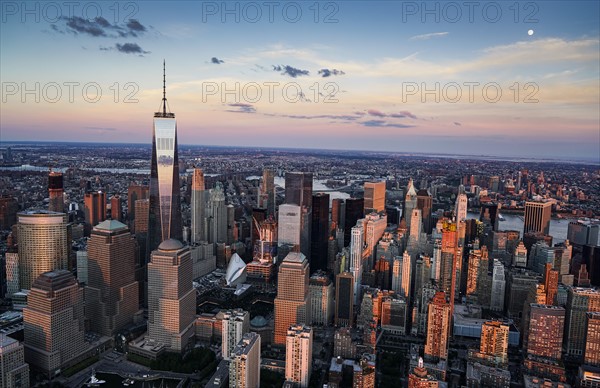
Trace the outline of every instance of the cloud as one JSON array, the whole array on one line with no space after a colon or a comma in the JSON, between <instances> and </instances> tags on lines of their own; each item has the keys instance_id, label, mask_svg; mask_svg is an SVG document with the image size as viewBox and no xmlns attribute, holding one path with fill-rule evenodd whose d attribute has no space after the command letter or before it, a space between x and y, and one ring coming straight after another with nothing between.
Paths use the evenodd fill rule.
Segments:
<instances>
[{"instance_id":1,"label":"cloud","mask_svg":"<svg viewBox=\"0 0 600 388\"><path fill-rule=\"evenodd\" d=\"M459 126L463 125L459 122L454 122L454 125Z\"/></svg>"},{"instance_id":2,"label":"cloud","mask_svg":"<svg viewBox=\"0 0 600 388\"><path fill-rule=\"evenodd\" d=\"M401 111L397 113L393 113L387 114L378 110L374 109L367 109L367 114L371 116L383 118L387 117L392 118L406 118L417 119L417 116L407 111Z\"/></svg>"},{"instance_id":3,"label":"cloud","mask_svg":"<svg viewBox=\"0 0 600 388\"><path fill-rule=\"evenodd\" d=\"M228 104L228 106L236 109L229 109L225 110L228 112L239 113L256 113L256 109L252 104L242 103L230 103L232 104Z\"/></svg>"},{"instance_id":4,"label":"cloud","mask_svg":"<svg viewBox=\"0 0 600 388\"><path fill-rule=\"evenodd\" d=\"M295 78L299 76L309 75L309 71L307 70L303 70L287 65L272 65L274 71L283 72L280 74L284 75L288 75L293 78Z\"/></svg>"},{"instance_id":5,"label":"cloud","mask_svg":"<svg viewBox=\"0 0 600 388\"><path fill-rule=\"evenodd\" d=\"M341 70L333 69L329 69L325 68L318 71L318 74L322 75L323 78L330 77L328 76L335 75L345 75L345 72Z\"/></svg>"},{"instance_id":6,"label":"cloud","mask_svg":"<svg viewBox=\"0 0 600 388\"><path fill-rule=\"evenodd\" d=\"M445 36L449 34L449 32L438 32L434 33L430 33L413 36L408 39L410 40L428 40L432 38Z\"/></svg>"},{"instance_id":7,"label":"cloud","mask_svg":"<svg viewBox=\"0 0 600 388\"><path fill-rule=\"evenodd\" d=\"M82 128L93 131L99 131L103 132L108 131L117 131L117 129L112 127L101 127L87 126Z\"/></svg>"},{"instance_id":8,"label":"cloud","mask_svg":"<svg viewBox=\"0 0 600 388\"><path fill-rule=\"evenodd\" d=\"M415 127L412 125L401 124L393 123L389 123L384 120L370 120L360 123L363 125L369 127L387 127L402 128L406 128Z\"/></svg>"},{"instance_id":9,"label":"cloud","mask_svg":"<svg viewBox=\"0 0 600 388\"><path fill-rule=\"evenodd\" d=\"M138 35L147 31L147 28L135 19L131 19L124 25L112 24L103 17L97 17L93 19L88 19L76 16L70 17L63 17L59 20L64 22L64 29L59 28L56 24L51 24L51 29L56 32L61 33L69 32L76 35L80 34L95 37L138 37Z\"/></svg>"},{"instance_id":10,"label":"cloud","mask_svg":"<svg viewBox=\"0 0 600 388\"><path fill-rule=\"evenodd\" d=\"M102 47L98 48L102 51L109 51L116 50L121 53L128 54L139 54L141 57L144 54L149 54L150 52L142 49L138 44L134 43L123 43L125 44L116 43L114 47Z\"/></svg>"},{"instance_id":11,"label":"cloud","mask_svg":"<svg viewBox=\"0 0 600 388\"><path fill-rule=\"evenodd\" d=\"M223 64L224 62L225 61L221 60L216 57L212 57L211 59L211 63L216 64Z\"/></svg>"}]
</instances>

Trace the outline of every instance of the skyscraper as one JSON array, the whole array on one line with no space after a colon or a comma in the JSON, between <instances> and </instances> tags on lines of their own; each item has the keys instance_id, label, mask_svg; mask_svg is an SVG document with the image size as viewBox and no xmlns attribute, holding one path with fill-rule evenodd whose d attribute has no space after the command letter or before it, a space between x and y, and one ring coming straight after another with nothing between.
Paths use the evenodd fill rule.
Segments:
<instances>
[{"instance_id":1,"label":"skyscraper","mask_svg":"<svg viewBox=\"0 0 600 388\"><path fill-rule=\"evenodd\" d=\"M226 243L227 241L228 224L227 207L225 203L225 196L222 183L220 182L216 182L215 187L210 190L208 198L208 215L207 213L208 221L208 239L209 243Z\"/></svg>"},{"instance_id":2,"label":"skyscraper","mask_svg":"<svg viewBox=\"0 0 600 388\"><path fill-rule=\"evenodd\" d=\"M68 269L69 251L70 244L67 240L67 219L66 214L41 210L34 210L18 213L18 226L17 226L19 242L18 246L19 260L19 280L21 289L29 289L34 281L40 274L50 271L61 269Z\"/></svg>"},{"instance_id":3,"label":"skyscraper","mask_svg":"<svg viewBox=\"0 0 600 388\"><path fill-rule=\"evenodd\" d=\"M344 246L350 245L351 235L351 230L356 224L359 219L363 218L364 214L364 198L347 198L345 201L344 224Z\"/></svg>"},{"instance_id":4,"label":"skyscraper","mask_svg":"<svg viewBox=\"0 0 600 388\"><path fill-rule=\"evenodd\" d=\"M303 254L299 252L290 252L284 259L279 268L277 288L277 296L274 302L275 328L274 339L274 344L279 345L284 345L288 328L293 325L300 324L307 324L310 320L309 287L309 269L308 262Z\"/></svg>"},{"instance_id":5,"label":"skyscraper","mask_svg":"<svg viewBox=\"0 0 600 388\"><path fill-rule=\"evenodd\" d=\"M364 213L368 214L372 212L380 212L385 211L386 183L387 182L383 181L378 182L364 182Z\"/></svg>"},{"instance_id":6,"label":"skyscraper","mask_svg":"<svg viewBox=\"0 0 600 388\"><path fill-rule=\"evenodd\" d=\"M267 216L275 217L276 202L274 180L274 171L268 168L263 170L263 174L262 181L260 186L259 203L259 207L266 210Z\"/></svg>"},{"instance_id":7,"label":"skyscraper","mask_svg":"<svg viewBox=\"0 0 600 388\"><path fill-rule=\"evenodd\" d=\"M80 288L75 278L69 271L61 269L44 273L38 276L33 283L28 298L28 303L23 312L25 353L26 361L49 375L64 366L69 364L88 347L84 339L84 289Z\"/></svg>"},{"instance_id":8,"label":"skyscraper","mask_svg":"<svg viewBox=\"0 0 600 388\"><path fill-rule=\"evenodd\" d=\"M411 218L412 212L417 206L417 193L413 183L412 177L407 186L404 201L404 205L402 215L406 223L407 228L410 230Z\"/></svg>"},{"instance_id":9,"label":"skyscraper","mask_svg":"<svg viewBox=\"0 0 600 388\"><path fill-rule=\"evenodd\" d=\"M25 361L23 344L16 340L0 332L0 388L10 388L14 387L25 388L29 388L29 365Z\"/></svg>"},{"instance_id":10,"label":"skyscraper","mask_svg":"<svg viewBox=\"0 0 600 388\"><path fill-rule=\"evenodd\" d=\"M93 230L88 243L88 281L85 291L86 315L90 320L92 330L106 336L111 336L133 321L134 314L138 311L138 283L135 279L135 257L136 243L127 226L118 221L113 220L100 222Z\"/></svg>"},{"instance_id":11,"label":"skyscraper","mask_svg":"<svg viewBox=\"0 0 600 388\"><path fill-rule=\"evenodd\" d=\"M586 337L585 344L586 342L584 360L584 364L600 367L600 312L586 312L587 324Z\"/></svg>"},{"instance_id":12,"label":"skyscraper","mask_svg":"<svg viewBox=\"0 0 600 388\"><path fill-rule=\"evenodd\" d=\"M532 304L531 309L527 350L527 354L533 356L541 357L558 361L561 357L562 344L565 316L565 311L562 307L537 304Z\"/></svg>"},{"instance_id":13,"label":"skyscraper","mask_svg":"<svg viewBox=\"0 0 600 388\"><path fill-rule=\"evenodd\" d=\"M334 313L333 308L334 295L333 284L328 275L322 271L317 271L309 278L309 290L311 317L311 324L326 326L332 323L333 313Z\"/></svg>"},{"instance_id":14,"label":"skyscraper","mask_svg":"<svg viewBox=\"0 0 600 388\"><path fill-rule=\"evenodd\" d=\"M329 194L323 193L317 193L313 195L312 202L312 215L311 246L310 267L311 273L320 270L327 271L327 253L329 233Z\"/></svg>"},{"instance_id":15,"label":"skyscraper","mask_svg":"<svg viewBox=\"0 0 600 388\"><path fill-rule=\"evenodd\" d=\"M312 370L312 356L313 332L311 327L302 325L291 325L286 332L286 351L285 374L286 381L297 383L300 388L307 388L309 383Z\"/></svg>"},{"instance_id":16,"label":"skyscraper","mask_svg":"<svg viewBox=\"0 0 600 388\"><path fill-rule=\"evenodd\" d=\"M291 250L299 251L301 240L301 220L302 214L300 206L291 204L283 204L279 206L278 219L278 229L277 233L278 251L278 255L282 260Z\"/></svg>"},{"instance_id":17,"label":"skyscraper","mask_svg":"<svg viewBox=\"0 0 600 388\"><path fill-rule=\"evenodd\" d=\"M448 355L449 335L451 314L450 305L446 300L444 292L437 292L429 304L428 310L427 333L424 353L426 358L435 361L441 360L446 360Z\"/></svg>"},{"instance_id":18,"label":"skyscraper","mask_svg":"<svg viewBox=\"0 0 600 388\"><path fill-rule=\"evenodd\" d=\"M191 209L191 241L194 243L198 243L202 241L208 241L206 211L209 192L205 190L205 183L203 170L199 168L195 168L192 176Z\"/></svg>"},{"instance_id":19,"label":"skyscraper","mask_svg":"<svg viewBox=\"0 0 600 388\"><path fill-rule=\"evenodd\" d=\"M456 219L457 221L461 221L466 220L467 216L467 207L468 203L466 194L462 193L457 196L457 197L455 205L455 211Z\"/></svg>"},{"instance_id":20,"label":"skyscraper","mask_svg":"<svg viewBox=\"0 0 600 388\"><path fill-rule=\"evenodd\" d=\"M249 332L250 324L250 313L241 309L236 309L234 310L224 312L222 323L222 357L227 360L229 360L234 352L235 348L242 339L243 335Z\"/></svg>"},{"instance_id":21,"label":"skyscraper","mask_svg":"<svg viewBox=\"0 0 600 388\"><path fill-rule=\"evenodd\" d=\"M123 213L121 197L117 194L116 194L111 197L110 201L111 205L111 219L114 220L121 221L122 219L122 211Z\"/></svg>"},{"instance_id":22,"label":"skyscraper","mask_svg":"<svg viewBox=\"0 0 600 388\"><path fill-rule=\"evenodd\" d=\"M506 364L508 361L508 357L507 353L508 349L509 325L498 321L487 321L482 324L480 346L479 354L486 359L496 364Z\"/></svg>"},{"instance_id":23,"label":"skyscraper","mask_svg":"<svg viewBox=\"0 0 600 388\"><path fill-rule=\"evenodd\" d=\"M258 388L260 385L260 365L261 337L257 333L252 332L244 334L231 353L231 360L229 364L229 388Z\"/></svg>"},{"instance_id":24,"label":"skyscraper","mask_svg":"<svg viewBox=\"0 0 600 388\"><path fill-rule=\"evenodd\" d=\"M600 290L588 288L570 287L568 290L565 329L566 333L565 338L566 351L568 355L576 357L582 357L584 353L585 349L586 319L586 313L591 312L600 312Z\"/></svg>"},{"instance_id":25,"label":"skyscraper","mask_svg":"<svg viewBox=\"0 0 600 388\"><path fill-rule=\"evenodd\" d=\"M550 223L552 208L552 202L526 202L525 206L524 223L524 234L530 232L539 232L545 235L549 234Z\"/></svg>"},{"instance_id":26,"label":"skyscraper","mask_svg":"<svg viewBox=\"0 0 600 388\"><path fill-rule=\"evenodd\" d=\"M174 113L167 113L166 84L166 77L163 63L163 107L162 112L155 112L154 117L152 148L152 153L149 196L150 201L148 243L147 253L155 250L161 242L170 239L183 240L183 235L181 215L178 150L177 133L177 125Z\"/></svg>"},{"instance_id":27,"label":"skyscraper","mask_svg":"<svg viewBox=\"0 0 600 388\"><path fill-rule=\"evenodd\" d=\"M196 296L192 281L192 265L189 247L184 247L182 243L173 239L169 239L162 242L157 249L151 253L151 261L148 265L148 337L155 342L164 345L167 351L176 352L181 352L193 344L195 334L194 329L196 306Z\"/></svg>"},{"instance_id":28,"label":"skyscraper","mask_svg":"<svg viewBox=\"0 0 600 388\"><path fill-rule=\"evenodd\" d=\"M353 291L354 295L354 304L359 304L360 294L360 287L362 279L362 274L363 270L362 266L363 260L364 230L362 226L357 225L352 228L350 244L350 271L353 275L354 283Z\"/></svg>"},{"instance_id":29,"label":"skyscraper","mask_svg":"<svg viewBox=\"0 0 600 388\"><path fill-rule=\"evenodd\" d=\"M149 193L149 187L144 185L130 184L128 188L128 199L127 203L128 213L129 225L133 232L138 233L134 228L134 221L136 217L135 203L137 200L148 199Z\"/></svg>"},{"instance_id":30,"label":"skyscraper","mask_svg":"<svg viewBox=\"0 0 600 388\"><path fill-rule=\"evenodd\" d=\"M335 312L334 321L336 327L345 326L350 327L353 325L354 311L353 313L354 297L353 291L354 289L354 283L353 274L348 272L344 272L336 275L336 286L335 290L336 294L335 303Z\"/></svg>"},{"instance_id":31,"label":"skyscraper","mask_svg":"<svg viewBox=\"0 0 600 388\"><path fill-rule=\"evenodd\" d=\"M51 171L48 177L49 202L49 206L48 210L56 212L64 212L64 196L63 177L63 173Z\"/></svg>"},{"instance_id":32,"label":"skyscraper","mask_svg":"<svg viewBox=\"0 0 600 388\"><path fill-rule=\"evenodd\" d=\"M493 311L503 311L504 307L505 287L506 282L505 277L504 267L498 259L494 259L494 263L492 281L492 287L490 301L490 309Z\"/></svg>"},{"instance_id":33,"label":"skyscraper","mask_svg":"<svg viewBox=\"0 0 600 388\"><path fill-rule=\"evenodd\" d=\"M100 191L95 192L89 192L85 194L84 199L85 232L87 236L91 232L92 228L100 222L106 220L106 193Z\"/></svg>"},{"instance_id":34,"label":"skyscraper","mask_svg":"<svg viewBox=\"0 0 600 388\"><path fill-rule=\"evenodd\" d=\"M313 173L305 172L286 172L285 179L285 193L284 204L293 204L304 207L310 208L312 204Z\"/></svg>"},{"instance_id":35,"label":"skyscraper","mask_svg":"<svg viewBox=\"0 0 600 388\"><path fill-rule=\"evenodd\" d=\"M428 190L421 188L417 193L417 208L421 210L422 214L422 219L423 231L428 234L432 232L433 224L431 215L432 209L432 197Z\"/></svg>"},{"instance_id":36,"label":"skyscraper","mask_svg":"<svg viewBox=\"0 0 600 388\"><path fill-rule=\"evenodd\" d=\"M402 280L401 285L400 292L409 302L411 299L411 282L413 267L412 263L413 261L411 256L406 250L403 255L402 264Z\"/></svg>"}]
</instances>

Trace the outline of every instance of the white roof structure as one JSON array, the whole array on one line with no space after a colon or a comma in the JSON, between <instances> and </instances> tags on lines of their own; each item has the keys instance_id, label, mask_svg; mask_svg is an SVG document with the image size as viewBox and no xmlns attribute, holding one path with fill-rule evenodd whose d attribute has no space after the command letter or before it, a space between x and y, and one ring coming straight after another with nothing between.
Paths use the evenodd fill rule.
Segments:
<instances>
[{"instance_id":1,"label":"white roof structure","mask_svg":"<svg viewBox=\"0 0 600 388\"><path fill-rule=\"evenodd\" d=\"M246 279L246 265L239 255L236 253L234 253L231 258L229 264L227 268L225 279L228 286L234 286L238 284L243 283Z\"/></svg>"}]
</instances>

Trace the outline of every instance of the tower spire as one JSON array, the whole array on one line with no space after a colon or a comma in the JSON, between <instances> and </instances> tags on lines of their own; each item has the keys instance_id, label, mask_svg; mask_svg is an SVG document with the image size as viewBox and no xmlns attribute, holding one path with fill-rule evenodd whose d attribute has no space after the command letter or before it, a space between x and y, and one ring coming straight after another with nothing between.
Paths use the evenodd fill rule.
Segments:
<instances>
[{"instance_id":1,"label":"tower spire","mask_svg":"<svg viewBox=\"0 0 600 388\"><path fill-rule=\"evenodd\" d=\"M166 62L163 58L163 117L165 117L167 116L166 111L166 100L167 102L166 95Z\"/></svg>"}]
</instances>

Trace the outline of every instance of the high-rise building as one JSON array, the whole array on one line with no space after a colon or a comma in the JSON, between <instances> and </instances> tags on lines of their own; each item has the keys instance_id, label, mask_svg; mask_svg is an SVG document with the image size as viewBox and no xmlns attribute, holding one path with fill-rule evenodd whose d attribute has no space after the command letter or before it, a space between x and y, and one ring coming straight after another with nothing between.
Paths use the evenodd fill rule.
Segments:
<instances>
[{"instance_id":1,"label":"high-rise building","mask_svg":"<svg viewBox=\"0 0 600 388\"><path fill-rule=\"evenodd\" d=\"M591 312L600 312L600 290L588 288L570 287L568 291L566 311L565 338L565 345L567 354L576 357L582 357L584 353L585 349L586 317L586 313Z\"/></svg>"},{"instance_id":2,"label":"high-rise building","mask_svg":"<svg viewBox=\"0 0 600 388\"><path fill-rule=\"evenodd\" d=\"M110 201L111 205L111 219L114 220L121 221L123 216L122 215L123 211L121 197L117 194L116 194L111 197Z\"/></svg>"},{"instance_id":3,"label":"high-rise building","mask_svg":"<svg viewBox=\"0 0 600 388\"><path fill-rule=\"evenodd\" d=\"M412 267L413 267L412 263L413 261L411 256L406 250L403 255L402 262L402 280L400 289L400 293L409 301L411 300L411 281Z\"/></svg>"},{"instance_id":4,"label":"high-rise building","mask_svg":"<svg viewBox=\"0 0 600 388\"><path fill-rule=\"evenodd\" d=\"M410 231L411 222L411 218L412 212L417 206L417 193L413 183L412 177L408 183L404 200L404 205L403 209L402 216L406 222L406 226Z\"/></svg>"},{"instance_id":5,"label":"high-rise building","mask_svg":"<svg viewBox=\"0 0 600 388\"><path fill-rule=\"evenodd\" d=\"M34 281L40 274L50 271L61 269L68 269L69 252L70 244L67 237L67 214L40 210L34 210L19 213L17 226L19 243L18 242L19 265L19 281L21 289L29 289Z\"/></svg>"},{"instance_id":6,"label":"high-rise building","mask_svg":"<svg viewBox=\"0 0 600 388\"><path fill-rule=\"evenodd\" d=\"M422 218L422 226L424 233L431 234L433 226L432 217L431 215L432 211L432 197L428 190L421 188L417 193L417 208L421 210Z\"/></svg>"},{"instance_id":7,"label":"high-rise building","mask_svg":"<svg viewBox=\"0 0 600 388\"><path fill-rule=\"evenodd\" d=\"M164 346L167 351L176 352L181 352L193 345L194 335L194 327L196 307L196 296L192 281L193 271L189 247L184 247L182 243L173 239L169 239L162 242L151 255L151 260L148 264L148 337L156 343Z\"/></svg>"},{"instance_id":8,"label":"high-rise building","mask_svg":"<svg viewBox=\"0 0 600 388\"><path fill-rule=\"evenodd\" d=\"M290 382L296 383L301 388L307 388L309 383L312 370L312 357L313 331L311 327L302 325L291 325L286 332L285 340L286 348L285 379Z\"/></svg>"},{"instance_id":9,"label":"high-rise building","mask_svg":"<svg viewBox=\"0 0 600 388\"><path fill-rule=\"evenodd\" d=\"M84 338L84 290L78 284L74 276L67 270L61 269L43 273L38 276L33 283L27 299L27 306L23 311L25 355L25 360L30 364L50 375L59 369L72 363L72 361L88 348Z\"/></svg>"},{"instance_id":10,"label":"high-rise building","mask_svg":"<svg viewBox=\"0 0 600 388\"><path fill-rule=\"evenodd\" d=\"M274 170L266 168L263 172L262 180L260 185L259 202L259 207L262 209L266 209L267 216L273 217L275 216L276 200L275 194L274 175Z\"/></svg>"},{"instance_id":11,"label":"high-rise building","mask_svg":"<svg viewBox=\"0 0 600 388\"><path fill-rule=\"evenodd\" d=\"M149 232L148 231L149 223L149 199L139 199L141 200L136 200L134 205L135 211L136 216L134 222L134 230L137 235Z\"/></svg>"},{"instance_id":12,"label":"high-rise building","mask_svg":"<svg viewBox=\"0 0 600 388\"><path fill-rule=\"evenodd\" d=\"M547 235L549 234L551 214L552 210L552 202L526 202L525 206L524 221L524 234L530 232L538 232Z\"/></svg>"},{"instance_id":13,"label":"high-rise building","mask_svg":"<svg viewBox=\"0 0 600 388\"><path fill-rule=\"evenodd\" d=\"M354 304L359 304L360 296L360 286L362 282L363 262L364 231L364 229L361 224L352 228L350 244L350 272L352 272L354 281L353 291L354 297Z\"/></svg>"},{"instance_id":14,"label":"high-rise building","mask_svg":"<svg viewBox=\"0 0 600 388\"><path fill-rule=\"evenodd\" d=\"M407 324L410 318L409 307L405 298L397 294L389 294L381 298L381 326L384 332L391 333L397 335L405 335L407 330Z\"/></svg>"},{"instance_id":15,"label":"high-rise building","mask_svg":"<svg viewBox=\"0 0 600 388\"><path fill-rule=\"evenodd\" d=\"M455 211L456 219L457 221L461 221L466 220L467 216L467 212L468 202L466 194L462 193L457 196L457 197L455 205Z\"/></svg>"},{"instance_id":16,"label":"high-rise building","mask_svg":"<svg viewBox=\"0 0 600 388\"><path fill-rule=\"evenodd\" d=\"M311 316L311 324L316 325L327 326L331 324L334 312L333 305L333 299L334 295L333 284L328 275L322 271L317 271L309 278L309 292Z\"/></svg>"},{"instance_id":17,"label":"high-rise building","mask_svg":"<svg viewBox=\"0 0 600 388\"><path fill-rule=\"evenodd\" d=\"M300 206L291 204L283 204L279 206L278 217L278 229L277 233L278 241L278 256L282 259L291 251L299 251L301 240L301 232L302 212Z\"/></svg>"},{"instance_id":18,"label":"high-rise building","mask_svg":"<svg viewBox=\"0 0 600 388\"><path fill-rule=\"evenodd\" d=\"M203 170L199 168L195 168L192 176L191 201L191 241L194 243L198 243L202 241L208 241L207 226L207 217L206 212L209 192L205 190L205 183Z\"/></svg>"},{"instance_id":19,"label":"high-rise building","mask_svg":"<svg viewBox=\"0 0 600 388\"><path fill-rule=\"evenodd\" d=\"M381 212L385 211L386 187L386 181L380 181L378 182L364 182L364 214L368 214L372 212Z\"/></svg>"},{"instance_id":20,"label":"high-rise building","mask_svg":"<svg viewBox=\"0 0 600 388\"><path fill-rule=\"evenodd\" d=\"M260 387L260 360L261 338L257 333L251 332L243 335L242 339L235 347L231 353L231 360L229 364L229 388L256 388Z\"/></svg>"},{"instance_id":21,"label":"high-rise building","mask_svg":"<svg viewBox=\"0 0 600 388\"><path fill-rule=\"evenodd\" d=\"M116 220L108 220L100 223L93 229L88 244L88 281L85 289L86 317L90 319L91 330L106 336L112 336L125 326L133 321L134 316L138 311L138 283L135 279L135 263L136 243L127 226Z\"/></svg>"},{"instance_id":22,"label":"high-rise building","mask_svg":"<svg viewBox=\"0 0 600 388\"><path fill-rule=\"evenodd\" d=\"M351 238L351 230L356 224L358 220L364 217L364 198L348 198L345 200L344 223L344 242L343 246L347 246L350 242Z\"/></svg>"},{"instance_id":23,"label":"high-rise building","mask_svg":"<svg viewBox=\"0 0 600 388\"><path fill-rule=\"evenodd\" d=\"M586 315L587 321L584 360L584 364L593 366L600 367L600 312L588 312Z\"/></svg>"},{"instance_id":24,"label":"high-rise building","mask_svg":"<svg viewBox=\"0 0 600 388\"><path fill-rule=\"evenodd\" d=\"M177 130L177 125L174 113L167 113L166 83L163 65L163 87L162 112L155 112L154 117L152 144L152 152L149 195L149 210L148 253L153 251L164 241L171 239L183 241L183 233L181 215L179 169Z\"/></svg>"},{"instance_id":25,"label":"high-rise building","mask_svg":"<svg viewBox=\"0 0 600 388\"><path fill-rule=\"evenodd\" d=\"M503 311L504 307L505 287L506 284L504 266L498 259L494 259L494 263L492 279L492 286L490 300L490 309L493 311Z\"/></svg>"},{"instance_id":26,"label":"high-rise building","mask_svg":"<svg viewBox=\"0 0 600 388\"><path fill-rule=\"evenodd\" d=\"M600 246L600 221L596 220L583 220L571 221L568 226L567 238L572 244L583 245Z\"/></svg>"},{"instance_id":27,"label":"high-rise building","mask_svg":"<svg viewBox=\"0 0 600 388\"><path fill-rule=\"evenodd\" d=\"M277 296L274 302L275 328L274 339L274 344L279 345L284 345L286 340L287 331L290 326L298 324L307 324L311 320L309 298L309 269L308 262L303 254L299 252L290 252L284 259L279 268L277 290Z\"/></svg>"},{"instance_id":28,"label":"high-rise building","mask_svg":"<svg viewBox=\"0 0 600 388\"><path fill-rule=\"evenodd\" d=\"M11 388L15 387L22 388L29 388L29 365L25 363L24 350L24 346L18 341L0 332L0 388Z\"/></svg>"},{"instance_id":29,"label":"high-rise building","mask_svg":"<svg viewBox=\"0 0 600 388\"><path fill-rule=\"evenodd\" d=\"M345 204L343 199L338 198L334 198L331 202L332 202L331 207L331 222L330 227L332 231L336 231L338 229L344 229L345 209Z\"/></svg>"},{"instance_id":30,"label":"high-rise building","mask_svg":"<svg viewBox=\"0 0 600 388\"><path fill-rule=\"evenodd\" d=\"M51 171L48 177L49 202L49 206L48 210L56 212L64 212L64 196L63 177L63 173Z\"/></svg>"},{"instance_id":31,"label":"high-rise building","mask_svg":"<svg viewBox=\"0 0 600 388\"><path fill-rule=\"evenodd\" d=\"M336 294L335 303L335 314L334 319L336 327L345 326L349 327L353 325L354 311L353 313L354 297L354 278L352 273L346 272L336 275L336 286L335 290Z\"/></svg>"},{"instance_id":32,"label":"high-rise building","mask_svg":"<svg viewBox=\"0 0 600 388\"><path fill-rule=\"evenodd\" d=\"M225 202L225 196L223 186L221 182L216 182L215 187L209 191L207 210L208 238L209 243L227 243L228 227L228 211Z\"/></svg>"},{"instance_id":33,"label":"high-rise building","mask_svg":"<svg viewBox=\"0 0 600 388\"><path fill-rule=\"evenodd\" d=\"M527 355L541 357L553 360L560 360L561 356L562 344L565 316L565 309L561 307L536 304L531 304L529 331L527 349Z\"/></svg>"},{"instance_id":34,"label":"high-rise building","mask_svg":"<svg viewBox=\"0 0 600 388\"><path fill-rule=\"evenodd\" d=\"M424 366L423 359L420 357L417 365L409 375L408 378L408 388L438 388L439 384L438 380L431 375L429 375L427 370Z\"/></svg>"},{"instance_id":35,"label":"high-rise building","mask_svg":"<svg viewBox=\"0 0 600 388\"><path fill-rule=\"evenodd\" d=\"M396 256L393 261L392 268L392 290L401 294L402 290L402 286L403 264L403 256Z\"/></svg>"},{"instance_id":36,"label":"high-rise building","mask_svg":"<svg viewBox=\"0 0 600 388\"><path fill-rule=\"evenodd\" d=\"M425 357L433 361L446 360L448 355L449 336L451 313L451 306L446 300L445 292L437 292L429 304L428 310L427 333L425 347Z\"/></svg>"},{"instance_id":37,"label":"high-rise building","mask_svg":"<svg viewBox=\"0 0 600 388\"><path fill-rule=\"evenodd\" d=\"M526 268L527 266L527 249L524 244L522 240L520 240L515 250L513 256L513 266L517 267Z\"/></svg>"},{"instance_id":38,"label":"high-rise building","mask_svg":"<svg viewBox=\"0 0 600 388\"><path fill-rule=\"evenodd\" d=\"M508 358L507 351L508 351L509 325L499 321L487 321L482 324L480 346L479 354L484 358L496 364L500 364L504 365L508 362Z\"/></svg>"},{"instance_id":39,"label":"high-rise building","mask_svg":"<svg viewBox=\"0 0 600 388\"><path fill-rule=\"evenodd\" d=\"M222 357L228 361L232 356L235 348L242 339L243 335L249 332L250 324L250 313L241 309L237 309L229 311L225 311L223 315L222 324Z\"/></svg>"},{"instance_id":40,"label":"high-rise building","mask_svg":"<svg viewBox=\"0 0 600 388\"><path fill-rule=\"evenodd\" d=\"M498 203L494 202L486 202L481 204L480 221L484 223L484 225L489 225L494 232L498 229L499 207Z\"/></svg>"},{"instance_id":41,"label":"high-rise building","mask_svg":"<svg viewBox=\"0 0 600 388\"><path fill-rule=\"evenodd\" d=\"M17 200L13 197L10 196L0 195L0 230L10 230L13 225L17 223L17 214L19 207Z\"/></svg>"},{"instance_id":42,"label":"high-rise building","mask_svg":"<svg viewBox=\"0 0 600 388\"><path fill-rule=\"evenodd\" d=\"M329 234L329 194L323 193L317 193L313 195L312 202L312 218L310 268L311 272L319 270L327 271L327 253Z\"/></svg>"},{"instance_id":43,"label":"high-rise building","mask_svg":"<svg viewBox=\"0 0 600 388\"><path fill-rule=\"evenodd\" d=\"M87 236L91 232L92 228L100 222L106 220L106 193L100 191L95 192L89 192L85 194L84 199L85 232Z\"/></svg>"},{"instance_id":44,"label":"high-rise building","mask_svg":"<svg viewBox=\"0 0 600 388\"><path fill-rule=\"evenodd\" d=\"M144 185L132 184L128 187L128 200L127 204L128 210L128 217L130 229L134 227L134 220L136 219L136 215L135 204L137 200L148 199L149 193L149 187ZM134 228L131 232L137 232Z\"/></svg>"}]
</instances>

